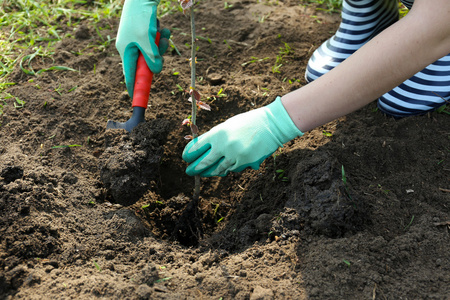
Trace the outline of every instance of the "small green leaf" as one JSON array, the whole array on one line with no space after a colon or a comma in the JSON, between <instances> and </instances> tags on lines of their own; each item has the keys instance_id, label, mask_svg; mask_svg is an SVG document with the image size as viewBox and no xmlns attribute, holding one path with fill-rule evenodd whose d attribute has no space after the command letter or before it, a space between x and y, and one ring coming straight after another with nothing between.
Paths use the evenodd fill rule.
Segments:
<instances>
[{"instance_id":1,"label":"small green leaf","mask_svg":"<svg viewBox=\"0 0 450 300\"><path fill-rule=\"evenodd\" d=\"M68 94L69 93L75 90L75 88L76 90L78 86L74 86L74 87L68 90Z\"/></svg>"},{"instance_id":2,"label":"small green leaf","mask_svg":"<svg viewBox=\"0 0 450 300\"><path fill-rule=\"evenodd\" d=\"M413 215L408 225L404 227L404 230L408 229L410 227L414 220L414 215Z\"/></svg>"},{"instance_id":3,"label":"small green leaf","mask_svg":"<svg viewBox=\"0 0 450 300\"><path fill-rule=\"evenodd\" d=\"M38 75L44 72L55 70L64 71L72 71L76 72L78 71L69 67L61 66L53 66L49 68L42 69L36 72L36 75Z\"/></svg>"},{"instance_id":4,"label":"small green leaf","mask_svg":"<svg viewBox=\"0 0 450 300\"><path fill-rule=\"evenodd\" d=\"M347 181L345 173L344 167L342 164L342 180L344 184L344 186L347 182Z\"/></svg>"},{"instance_id":5,"label":"small green leaf","mask_svg":"<svg viewBox=\"0 0 450 300\"><path fill-rule=\"evenodd\" d=\"M171 279L173 277L168 277L160 279L159 279L154 282L154 283L158 283L166 281Z\"/></svg>"},{"instance_id":6,"label":"small green leaf","mask_svg":"<svg viewBox=\"0 0 450 300\"><path fill-rule=\"evenodd\" d=\"M327 131L323 130L323 134L324 136L331 137L332 135L332 133Z\"/></svg>"},{"instance_id":7,"label":"small green leaf","mask_svg":"<svg viewBox=\"0 0 450 300\"><path fill-rule=\"evenodd\" d=\"M60 148L77 147L82 147L82 145L79 145L76 144L72 145L62 145L50 147L53 149Z\"/></svg>"},{"instance_id":8,"label":"small green leaf","mask_svg":"<svg viewBox=\"0 0 450 300\"><path fill-rule=\"evenodd\" d=\"M96 268L99 272L101 272L101 268L93 258L93 262Z\"/></svg>"}]
</instances>

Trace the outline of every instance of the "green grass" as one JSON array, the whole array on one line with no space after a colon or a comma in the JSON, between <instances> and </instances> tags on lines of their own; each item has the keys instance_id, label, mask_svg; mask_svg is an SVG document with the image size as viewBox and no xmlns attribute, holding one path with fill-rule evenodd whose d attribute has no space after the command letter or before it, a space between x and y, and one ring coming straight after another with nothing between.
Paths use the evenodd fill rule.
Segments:
<instances>
[{"instance_id":1,"label":"green grass","mask_svg":"<svg viewBox=\"0 0 450 300\"><path fill-rule=\"evenodd\" d=\"M332 13L337 12L339 12L341 9L343 0L308 0L309 3L315 3L322 7L324 8L322 8L318 7L317 10L321 10Z\"/></svg>"},{"instance_id":2,"label":"green grass","mask_svg":"<svg viewBox=\"0 0 450 300\"><path fill-rule=\"evenodd\" d=\"M49 57L54 53L53 49L55 44L62 39L71 36L71 28L74 29L79 25L81 21L86 20L94 24L102 19L107 18L118 17L121 10L121 0L98 1L91 5L86 5L87 1L77 0L38 0L4 0L1 6L0 15L0 79L4 80L17 64L22 62L25 53L32 51L42 56Z\"/></svg>"},{"instance_id":3,"label":"green grass","mask_svg":"<svg viewBox=\"0 0 450 300\"><path fill-rule=\"evenodd\" d=\"M30 52L40 56L50 58L54 53L54 45L63 38L72 38L72 32L84 21L95 29L105 46L113 40L108 37L102 37L99 33L98 22L104 19L119 18L121 13L123 0L98 0L94 1L82 0L3 0L0 6L0 92L13 84L8 82L7 77L19 63L23 64L31 57L24 58ZM178 11L177 0L162 0L158 8L158 15L161 17L166 14ZM25 72L29 68L21 68Z\"/></svg>"},{"instance_id":4,"label":"green grass","mask_svg":"<svg viewBox=\"0 0 450 300\"><path fill-rule=\"evenodd\" d=\"M340 12L340 11L342 7L343 0L307 0L308 3L314 3L320 6L316 9L318 10L327 11L325 12L333 13ZM399 3L399 8L400 18L404 17L409 11L403 4Z\"/></svg>"}]
</instances>

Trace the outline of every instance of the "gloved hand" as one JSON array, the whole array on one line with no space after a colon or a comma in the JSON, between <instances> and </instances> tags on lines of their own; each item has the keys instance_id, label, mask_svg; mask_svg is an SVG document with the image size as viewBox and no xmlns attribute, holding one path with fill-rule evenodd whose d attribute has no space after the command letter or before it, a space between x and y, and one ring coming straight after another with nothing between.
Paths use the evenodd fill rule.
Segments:
<instances>
[{"instance_id":1,"label":"gloved hand","mask_svg":"<svg viewBox=\"0 0 450 300\"><path fill-rule=\"evenodd\" d=\"M199 175L204 177L217 176L226 176L230 171L239 172L248 167L255 169L259 169L260 164L280 147L285 143L298 136L304 135L295 125L281 102L281 98L277 97L275 101L267 106L256 109L233 117L211 129L210 131L192 140L185 148L182 156L184 160L190 164L185 172L190 176Z\"/></svg>"},{"instance_id":2,"label":"gloved hand","mask_svg":"<svg viewBox=\"0 0 450 300\"><path fill-rule=\"evenodd\" d=\"M123 67L127 89L130 97L133 97L136 67L139 51L143 54L149 69L154 73L158 73L162 71L163 60L162 56L166 51L169 45L170 32L167 28L160 31L161 36L158 48L155 42L156 34L158 30L157 19L157 7L160 0L126 0L123 8L116 43L116 47L122 59Z\"/></svg>"}]
</instances>

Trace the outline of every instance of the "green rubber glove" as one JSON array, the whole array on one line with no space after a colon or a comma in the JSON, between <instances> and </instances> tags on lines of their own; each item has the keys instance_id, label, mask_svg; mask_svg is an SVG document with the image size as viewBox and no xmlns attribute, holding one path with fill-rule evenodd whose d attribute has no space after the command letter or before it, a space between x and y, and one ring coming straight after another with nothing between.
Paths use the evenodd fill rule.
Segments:
<instances>
[{"instance_id":1,"label":"green rubber glove","mask_svg":"<svg viewBox=\"0 0 450 300\"><path fill-rule=\"evenodd\" d=\"M248 167L255 169L259 169L261 163L285 143L298 136L304 135L295 125L281 102L281 98L277 97L275 101L267 106L256 109L233 117L213 128L208 132L192 140L185 148L182 156L184 160L190 164L186 170L186 173L191 176L198 175L205 177L216 176L226 176L230 171L239 172Z\"/></svg>"},{"instance_id":2,"label":"green rubber glove","mask_svg":"<svg viewBox=\"0 0 450 300\"><path fill-rule=\"evenodd\" d=\"M117 36L116 47L122 59L123 67L127 89L130 97L133 97L136 67L139 51L143 53L144 57L149 68L153 73L158 73L162 71L163 60L162 56L166 51L169 45L170 32L167 28L160 31L160 38L159 47L155 44L156 33L158 32L157 9L160 0L126 0L123 9Z\"/></svg>"}]
</instances>

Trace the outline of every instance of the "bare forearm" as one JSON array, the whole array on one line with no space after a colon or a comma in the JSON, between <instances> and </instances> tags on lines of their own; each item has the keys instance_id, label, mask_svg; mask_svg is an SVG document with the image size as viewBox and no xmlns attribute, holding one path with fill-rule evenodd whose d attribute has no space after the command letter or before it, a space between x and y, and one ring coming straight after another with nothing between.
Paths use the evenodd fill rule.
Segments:
<instances>
[{"instance_id":1,"label":"bare forearm","mask_svg":"<svg viewBox=\"0 0 450 300\"><path fill-rule=\"evenodd\" d=\"M450 11L450 5L447 0L437 0L431 5L425 0L416 0L414 7L407 16L380 34L372 40L333 70L307 85L282 97L282 102L294 122L301 131L305 132L358 109L369 103L395 87L421 70L429 64L450 52L450 22L448 18Z\"/></svg>"}]
</instances>

